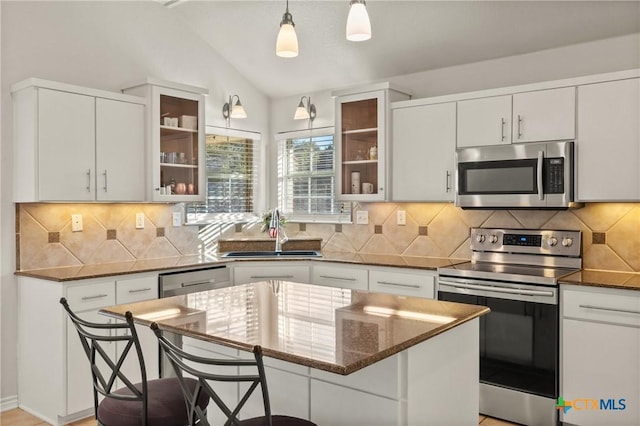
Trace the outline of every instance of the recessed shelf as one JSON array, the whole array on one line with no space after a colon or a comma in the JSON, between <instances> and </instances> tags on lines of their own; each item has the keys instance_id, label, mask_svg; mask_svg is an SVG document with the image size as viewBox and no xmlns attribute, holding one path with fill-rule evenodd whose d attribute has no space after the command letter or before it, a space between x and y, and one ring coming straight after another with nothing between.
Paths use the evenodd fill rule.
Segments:
<instances>
[{"instance_id":1,"label":"recessed shelf","mask_svg":"<svg viewBox=\"0 0 640 426\"><path fill-rule=\"evenodd\" d=\"M354 134L371 132L375 132L378 131L378 128L376 127L372 128L358 129L349 130L346 130L342 131L342 133L343 135Z\"/></svg>"},{"instance_id":2,"label":"recessed shelf","mask_svg":"<svg viewBox=\"0 0 640 426\"><path fill-rule=\"evenodd\" d=\"M191 129L173 126L170 126L160 125L160 129L166 134L175 132L182 133L198 133L198 129Z\"/></svg>"},{"instance_id":3,"label":"recessed shelf","mask_svg":"<svg viewBox=\"0 0 640 426\"><path fill-rule=\"evenodd\" d=\"M343 161L342 164L371 164L376 163L379 161L377 160L354 160L352 161Z\"/></svg>"},{"instance_id":4,"label":"recessed shelf","mask_svg":"<svg viewBox=\"0 0 640 426\"><path fill-rule=\"evenodd\" d=\"M163 167L185 168L197 169L199 167L196 165L185 164L167 163L161 163L159 164Z\"/></svg>"}]
</instances>

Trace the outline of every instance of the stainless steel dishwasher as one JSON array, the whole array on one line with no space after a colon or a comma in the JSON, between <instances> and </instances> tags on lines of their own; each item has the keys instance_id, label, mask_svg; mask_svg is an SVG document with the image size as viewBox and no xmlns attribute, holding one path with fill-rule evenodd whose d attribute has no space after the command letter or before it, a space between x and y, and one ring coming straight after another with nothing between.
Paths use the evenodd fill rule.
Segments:
<instances>
[{"instance_id":1,"label":"stainless steel dishwasher","mask_svg":"<svg viewBox=\"0 0 640 426\"><path fill-rule=\"evenodd\" d=\"M229 268L225 265L166 273L159 275L159 297L163 298L193 293L231 286L232 285ZM161 351L160 362L160 377L167 377L174 375L170 364ZM174 333L165 332L166 337L180 347L182 347L182 336Z\"/></svg>"}]
</instances>

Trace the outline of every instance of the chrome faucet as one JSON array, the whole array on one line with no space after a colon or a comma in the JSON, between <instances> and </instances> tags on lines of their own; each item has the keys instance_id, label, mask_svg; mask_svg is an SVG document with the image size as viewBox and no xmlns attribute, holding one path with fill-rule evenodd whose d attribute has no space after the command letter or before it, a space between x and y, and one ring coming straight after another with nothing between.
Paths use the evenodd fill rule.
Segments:
<instances>
[{"instance_id":1,"label":"chrome faucet","mask_svg":"<svg viewBox=\"0 0 640 426\"><path fill-rule=\"evenodd\" d=\"M270 222L269 229L270 236L275 237L275 252L282 252L282 244L287 242L288 238L284 230L281 226L280 214L278 209L274 208L272 213ZM281 239L281 233L284 236Z\"/></svg>"}]
</instances>

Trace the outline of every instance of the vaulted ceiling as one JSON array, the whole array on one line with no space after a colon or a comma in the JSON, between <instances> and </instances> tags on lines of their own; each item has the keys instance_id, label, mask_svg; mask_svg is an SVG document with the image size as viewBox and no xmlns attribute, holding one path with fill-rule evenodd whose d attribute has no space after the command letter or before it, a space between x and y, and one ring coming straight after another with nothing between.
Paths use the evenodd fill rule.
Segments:
<instances>
[{"instance_id":1,"label":"vaulted ceiling","mask_svg":"<svg viewBox=\"0 0 640 426\"><path fill-rule=\"evenodd\" d=\"M285 1L180 1L170 0L169 11L179 19L184 19L197 33L261 91L274 98L384 79L394 76L537 51L557 47L640 32L640 1L394 1L368 0L367 7L371 21L373 36L366 42L348 42L344 36L349 0L290 0L289 8L296 26L300 51L299 56L290 60L275 56L275 42L281 18L285 8Z\"/></svg>"}]
</instances>

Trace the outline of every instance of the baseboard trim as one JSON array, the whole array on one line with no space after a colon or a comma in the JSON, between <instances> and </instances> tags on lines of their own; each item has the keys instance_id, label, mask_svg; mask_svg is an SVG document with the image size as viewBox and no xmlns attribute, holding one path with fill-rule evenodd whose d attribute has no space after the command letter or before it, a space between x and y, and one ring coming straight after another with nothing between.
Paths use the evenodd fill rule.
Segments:
<instances>
[{"instance_id":1,"label":"baseboard trim","mask_svg":"<svg viewBox=\"0 0 640 426\"><path fill-rule=\"evenodd\" d=\"M17 394L12 396L6 397L0 399L0 412L2 412L13 409L18 408L18 398Z\"/></svg>"}]
</instances>

